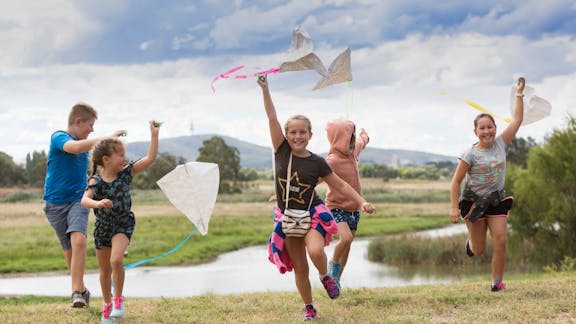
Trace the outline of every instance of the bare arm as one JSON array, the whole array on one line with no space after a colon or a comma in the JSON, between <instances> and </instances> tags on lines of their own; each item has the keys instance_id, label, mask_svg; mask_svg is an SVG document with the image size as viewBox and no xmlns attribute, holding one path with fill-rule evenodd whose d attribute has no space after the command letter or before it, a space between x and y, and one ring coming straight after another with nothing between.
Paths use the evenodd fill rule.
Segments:
<instances>
[{"instance_id":1,"label":"bare arm","mask_svg":"<svg viewBox=\"0 0 576 324\"><path fill-rule=\"evenodd\" d=\"M450 192L450 211L449 213L451 223L457 223L460 215L460 212L458 204L462 180L468 171L470 167L465 161L459 160L459 162L455 172L451 183Z\"/></svg>"},{"instance_id":2,"label":"bare arm","mask_svg":"<svg viewBox=\"0 0 576 324\"><path fill-rule=\"evenodd\" d=\"M277 150L284 140L284 136L281 125L278 120L274 104L273 103L269 89L267 79L266 77L258 77L258 83L262 89L263 98L265 111L268 118L270 133L271 138L274 151L278 151Z\"/></svg>"},{"instance_id":3,"label":"bare arm","mask_svg":"<svg viewBox=\"0 0 576 324\"><path fill-rule=\"evenodd\" d=\"M347 183L339 177L333 172L327 176L322 178L330 187L332 191L333 190L341 193L348 197L351 197L356 203L358 208L367 213L371 214L375 212L373 205L365 201L363 197L359 194Z\"/></svg>"},{"instance_id":4,"label":"bare arm","mask_svg":"<svg viewBox=\"0 0 576 324\"><path fill-rule=\"evenodd\" d=\"M147 155L134 163L132 171L132 174L135 174L144 170L150 166L156 159L158 151L159 123L155 121L150 121L149 125L151 137Z\"/></svg>"},{"instance_id":5,"label":"bare arm","mask_svg":"<svg viewBox=\"0 0 576 324\"><path fill-rule=\"evenodd\" d=\"M501 135L506 145L508 145L515 136L522 123L524 114L523 95L522 95L525 85L525 81L522 77L518 79L518 86L516 92L514 114L511 123L505 128Z\"/></svg>"},{"instance_id":6,"label":"bare arm","mask_svg":"<svg viewBox=\"0 0 576 324\"><path fill-rule=\"evenodd\" d=\"M63 146L63 150L68 153L73 154L78 154L86 152L92 149L93 146L100 141L106 138L111 138L109 137L117 138L124 135L124 130L118 130L111 134L112 135L97 138L78 140L70 140L66 142Z\"/></svg>"},{"instance_id":7,"label":"bare arm","mask_svg":"<svg viewBox=\"0 0 576 324\"><path fill-rule=\"evenodd\" d=\"M108 199L96 200L93 199L93 193L91 189L87 188L84 192L83 196L81 200L81 205L85 208L90 208L94 209L97 208L111 208L113 207L113 203L112 201ZM89 184L91 185L96 183L96 179L90 179Z\"/></svg>"}]
</instances>

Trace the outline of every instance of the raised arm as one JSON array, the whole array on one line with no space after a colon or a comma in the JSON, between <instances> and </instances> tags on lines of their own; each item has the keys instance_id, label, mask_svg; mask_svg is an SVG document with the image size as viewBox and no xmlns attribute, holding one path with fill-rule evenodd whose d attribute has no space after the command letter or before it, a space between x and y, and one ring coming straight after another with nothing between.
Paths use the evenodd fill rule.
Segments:
<instances>
[{"instance_id":1,"label":"raised arm","mask_svg":"<svg viewBox=\"0 0 576 324\"><path fill-rule=\"evenodd\" d=\"M276 151L285 139L282 128L278 120L275 108L270 93L266 76L261 76L256 79L262 90L265 111L268 118L270 134L274 151Z\"/></svg>"},{"instance_id":2,"label":"raised arm","mask_svg":"<svg viewBox=\"0 0 576 324\"><path fill-rule=\"evenodd\" d=\"M523 97L524 97L523 92L525 85L525 80L522 76L518 80L518 84L515 96L515 103L514 112L512 120L508 126L504 130L501 135L506 145L508 145L515 136L522 123L524 114L524 110Z\"/></svg>"},{"instance_id":3,"label":"raised arm","mask_svg":"<svg viewBox=\"0 0 576 324\"><path fill-rule=\"evenodd\" d=\"M86 152L91 150L94 145L100 141L106 138L117 138L124 135L124 130L118 130L108 136L101 137L88 139L76 140L70 140L66 142L63 146L63 150L68 153L73 154L78 154Z\"/></svg>"},{"instance_id":4,"label":"raised arm","mask_svg":"<svg viewBox=\"0 0 576 324\"><path fill-rule=\"evenodd\" d=\"M339 177L333 172L327 176L322 178L330 187L330 189L338 192L344 195L353 199L356 203L356 207L364 212L371 214L375 213L375 209L373 205L365 201L363 197L359 194L347 183Z\"/></svg>"},{"instance_id":5,"label":"raised arm","mask_svg":"<svg viewBox=\"0 0 576 324\"><path fill-rule=\"evenodd\" d=\"M359 151L361 151L366 147L369 142L370 139L368 134L365 130L364 128L361 128L358 138L356 140L356 149L357 147Z\"/></svg>"},{"instance_id":6,"label":"raised arm","mask_svg":"<svg viewBox=\"0 0 576 324\"><path fill-rule=\"evenodd\" d=\"M149 125L151 137L147 155L134 163L132 171L132 175L142 171L151 165L155 160L157 156L158 150L158 144L159 130L160 124L156 121L150 121Z\"/></svg>"}]
</instances>

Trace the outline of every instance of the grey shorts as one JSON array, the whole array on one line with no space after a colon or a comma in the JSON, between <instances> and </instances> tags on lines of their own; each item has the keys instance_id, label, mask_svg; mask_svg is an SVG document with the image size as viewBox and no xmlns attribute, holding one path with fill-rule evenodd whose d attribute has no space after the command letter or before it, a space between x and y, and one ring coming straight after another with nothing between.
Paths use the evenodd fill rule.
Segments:
<instances>
[{"instance_id":1,"label":"grey shorts","mask_svg":"<svg viewBox=\"0 0 576 324\"><path fill-rule=\"evenodd\" d=\"M75 232L82 232L86 237L87 231L87 226L88 222L89 210L81 206L80 199L73 202L64 204L53 204L46 202L44 207L44 211L59 240L63 250L67 250L71 249L70 233Z\"/></svg>"},{"instance_id":2,"label":"grey shorts","mask_svg":"<svg viewBox=\"0 0 576 324\"><path fill-rule=\"evenodd\" d=\"M336 208L334 208L330 210L335 220L338 223L345 222L349 225L350 230L355 231L357 230L359 221L360 219L360 215L359 211L349 212L342 209Z\"/></svg>"}]
</instances>

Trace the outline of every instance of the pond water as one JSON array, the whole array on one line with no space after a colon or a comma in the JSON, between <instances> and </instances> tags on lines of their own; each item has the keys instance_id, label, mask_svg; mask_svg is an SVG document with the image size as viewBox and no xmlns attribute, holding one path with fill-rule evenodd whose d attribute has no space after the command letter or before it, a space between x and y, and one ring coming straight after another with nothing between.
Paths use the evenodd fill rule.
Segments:
<instances>
[{"instance_id":1,"label":"pond water","mask_svg":"<svg viewBox=\"0 0 576 324\"><path fill-rule=\"evenodd\" d=\"M257 292L286 291L296 291L292 271L283 275L278 272L275 266L268 261L266 246L254 246L221 255L213 262L201 265L182 267L150 267L142 266L127 270L124 290L127 295L133 297L183 297L210 294L233 294ZM461 276L441 271L432 271L421 268L412 269L371 262L366 258L369 239L358 239L353 242L348 263L341 281L343 288L402 286L411 285L449 283L459 281ZM70 277L66 275L38 275L20 277L0 278L0 295L24 295L69 296ZM465 224L456 224L441 229L419 232L418 235L435 237L451 235L466 232ZM98 273L85 274L85 283L90 289L93 296L101 297ZM310 277L313 288L322 288L316 269L310 264ZM327 255L331 257L334 245L333 242L326 250Z\"/></svg>"}]
</instances>

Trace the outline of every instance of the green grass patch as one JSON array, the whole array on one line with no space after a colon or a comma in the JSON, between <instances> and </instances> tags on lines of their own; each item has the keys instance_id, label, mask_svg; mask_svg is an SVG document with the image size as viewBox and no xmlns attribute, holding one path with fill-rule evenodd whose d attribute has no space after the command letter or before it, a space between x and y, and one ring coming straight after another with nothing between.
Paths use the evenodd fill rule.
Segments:
<instances>
[{"instance_id":1,"label":"green grass patch","mask_svg":"<svg viewBox=\"0 0 576 324\"><path fill-rule=\"evenodd\" d=\"M202 236L198 231L177 251L167 256L149 263L147 265L189 265L203 263L213 260L220 254L255 245L266 244L273 227L272 213L260 215L225 216L213 216L210 221L208 235ZM0 263L0 273L17 273L67 270L59 244L51 227L47 225L42 226L16 227L0 227L0 259L11 261ZM136 228L125 260L126 264L160 255L168 251L181 242L194 227L188 219L180 215L165 215L136 218ZM403 233L444 226L446 222L445 215L395 216L371 215L363 214L358 233L361 237L398 233ZM88 248L87 269L97 269L97 262L93 245L93 222L90 221L88 231Z\"/></svg>"},{"instance_id":2,"label":"green grass patch","mask_svg":"<svg viewBox=\"0 0 576 324\"><path fill-rule=\"evenodd\" d=\"M509 278L507 291L495 293L490 292L486 280L464 281L447 285L424 285L403 287L344 289L338 299L330 300L322 289L314 289L313 296L318 313L316 322L323 323L508 323L570 323L576 320L576 274L572 273L524 276L520 278ZM127 314L122 323L299 323L303 314L301 301L297 292L269 292L263 293L228 295L209 295L181 298L128 298L126 302ZM0 297L0 322L5 323L100 323L101 298L94 298L89 309L70 309L68 297Z\"/></svg>"}]
</instances>

